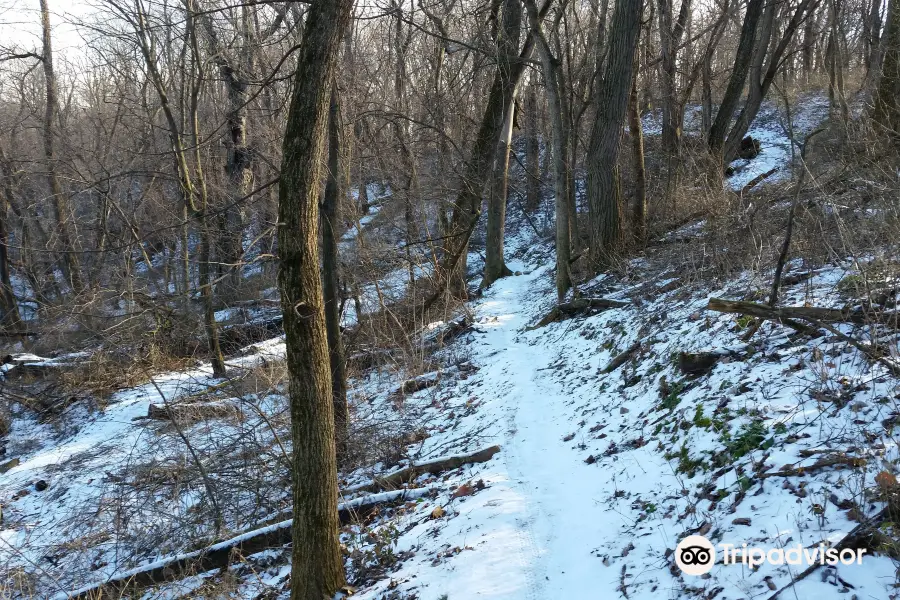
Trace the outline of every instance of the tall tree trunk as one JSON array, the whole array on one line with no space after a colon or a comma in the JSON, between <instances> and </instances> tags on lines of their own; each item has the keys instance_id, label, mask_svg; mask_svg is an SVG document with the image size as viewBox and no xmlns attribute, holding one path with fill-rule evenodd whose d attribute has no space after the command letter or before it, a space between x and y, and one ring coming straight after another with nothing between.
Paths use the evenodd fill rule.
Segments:
<instances>
[{"instance_id":1,"label":"tall tree trunk","mask_svg":"<svg viewBox=\"0 0 900 600\"><path fill-rule=\"evenodd\" d=\"M841 117L846 124L849 118L849 110L844 91L844 80L843 76L844 66L843 54L844 56L843 32L840 22L842 4L837 0L828 0L830 28L829 42L832 46L831 55L831 62L829 75L830 81L829 92L832 102L832 108L840 108Z\"/></svg>"},{"instance_id":2,"label":"tall tree trunk","mask_svg":"<svg viewBox=\"0 0 900 600\"><path fill-rule=\"evenodd\" d=\"M873 115L876 123L896 142L900 142L900 0L890 0L888 6L882 63L880 77L876 90Z\"/></svg>"},{"instance_id":3,"label":"tall tree trunk","mask_svg":"<svg viewBox=\"0 0 900 600\"><path fill-rule=\"evenodd\" d=\"M768 65L763 74L762 64L768 52L772 26L774 22L774 9L766 13L760 32L760 41L753 54L753 62L750 69L749 90L746 102L729 133L723 148L723 161L719 164L722 168L737 157L741 142L756 116L781 65L783 56L790 44L796 31L806 18L810 16L820 0L802 0L795 10L780 39L775 46L768 58Z\"/></svg>"},{"instance_id":4,"label":"tall tree trunk","mask_svg":"<svg viewBox=\"0 0 900 600\"><path fill-rule=\"evenodd\" d=\"M805 83L809 83L813 71L814 63L814 52L816 43L815 26L815 19L811 18L805 22L802 49L802 60L803 76Z\"/></svg>"},{"instance_id":5,"label":"tall tree trunk","mask_svg":"<svg viewBox=\"0 0 900 600\"><path fill-rule=\"evenodd\" d=\"M340 44L352 10L353 0L317 0L308 10L296 71L284 140L279 195L278 237L280 262L279 283L284 319L291 414L293 450L292 478L293 502L291 600L318 600L331 597L346 583L338 533L339 523L334 411L330 366L323 301L323 289L319 269L318 202L328 109Z\"/></svg>"},{"instance_id":6,"label":"tall tree trunk","mask_svg":"<svg viewBox=\"0 0 900 600\"><path fill-rule=\"evenodd\" d=\"M868 73L880 67L879 55L879 51L882 32L881 11L881 0L872 0L871 9L868 19L868 32L865 61L868 78Z\"/></svg>"},{"instance_id":7,"label":"tall tree trunk","mask_svg":"<svg viewBox=\"0 0 900 600\"><path fill-rule=\"evenodd\" d=\"M341 207L344 197L341 187L340 162L342 142L340 128L340 113L337 86L334 86L331 94L328 131L328 171L321 213L322 235L322 273L325 320L331 372L331 384L337 451L340 457L345 451L349 418L347 398L346 369L340 325L340 299L338 242L341 219Z\"/></svg>"},{"instance_id":8,"label":"tall tree trunk","mask_svg":"<svg viewBox=\"0 0 900 600\"><path fill-rule=\"evenodd\" d=\"M78 294L84 291L80 265L75 249L69 221L72 216L68 195L64 192L57 173L56 140L56 127L59 117L58 88L54 70L50 18L47 0L40 0L40 6L42 26L42 61L46 90L46 102L43 129L44 147L48 181L53 199L53 206L57 225L56 232L63 254L63 270L74 293Z\"/></svg>"},{"instance_id":9,"label":"tall tree trunk","mask_svg":"<svg viewBox=\"0 0 900 600\"><path fill-rule=\"evenodd\" d=\"M12 191L11 174L7 169L8 163L4 148L0 145L0 177L4 181L0 191L0 242L0 312L0 327L15 329L21 325L17 302L12 285L11 280L9 249L9 231L8 224L10 204L12 200Z\"/></svg>"},{"instance_id":10,"label":"tall tree trunk","mask_svg":"<svg viewBox=\"0 0 900 600\"><path fill-rule=\"evenodd\" d=\"M763 12L764 0L749 0L743 22L741 34L735 58L735 63L724 95L709 133L707 142L710 152L715 157L719 157L723 152L726 138L734 113L738 105L752 61L757 27ZM721 163L721 160L714 160L713 164Z\"/></svg>"},{"instance_id":11,"label":"tall tree trunk","mask_svg":"<svg viewBox=\"0 0 900 600\"><path fill-rule=\"evenodd\" d=\"M505 100L503 121L494 152L492 175L488 193L488 210L485 255L486 256L482 286L487 287L500 278L511 274L504 261L504 240L507 192L508 166L515 107L517 81L510 87L510 94ZM500 65L498 72L511 73L513 64L517 59L522 21L522 6L520 0L504 0L502 7L502 27L498 34L497 46Z\"/></svg>"},{"instance_id":12,"label":"tall tree trunk","mask_svg":"<svg viewBox=\"0 0 900 600\"><path fill-rule=\"evenodd\" d=\"M213 59L225 84L227 97L226 122L227 136L225 142L226 151L225 170L228 183L228 192L218 217L219 237L217 245L218 273L222 279L218 287L222 296L234 297L241 282L241 263L243 252L244 217L242 207L236 203L250 192L253 179L251 156L247 141L247 113L250 58L243 65L238 55L253 56L249 48L245 47L231 53L220 43L211 15L203 14L203 24L214 50ZM246 5L242 10L241 31L245 40L249 37L250 27Z\"/></svg>"},{"instance_id":13,"label":"tall tree trunk","mask_svg":"<svg viewBox=\"0 0 900 600\"><path fill-rule=\"evenodd\" d=\"M641 245L646 242L647 234L647 205L646 184L643 137L642 127L638 105L637 76L633 77L628 107L628 113L629 133L631 141L632 157L635 175L634 190L635 195L632 210L632 226L635 240Z\"/></svg>"},{"instance_id":14,"label":"tall tree trunk","mask_svg":"<svg viewBox=\"0 0 900 600\"><path fill-rule=\"evenodd\" d=\"M541 193L541 178L539 131L536 85L530 84L526 90L525 101L525 115L526 129L525 148L526 178L526 210L530 212L536 211L540 205Z\"/></svg>"},{"instance_id":15,"label":"tall tree trunk","mask_svg":"<svg viewBox=\"0 0 900 600\"><path fill-rule=\"evenodd\" d=\"M591 221L590 252L595 265L605 264L621 250L623 239L623 208L618 186L617 163L618 153L632 81L635 53L640 30L641 0L618 0L610 28L609 43L597 105L597 111L591 131L586 159L587 184L586 189Z\"/></svg>"},{"instance_id":16,"label":"tall tree trunk","mask_svg":"<svg viewBox=\"0 0 900 600\"><path fill-rule=\"evenodd\" d=\"M691 7L691 0L682 0L677 21L673 15L673 0L658 0L658 13L660 33L660 85L662 93L662 149L671 157L678 157L682 131L683 109L678 99L676 72L679 44L686 27Z\"/></svg>"},{"instance_id":17,"label":"tall tree trunk","mask_svg":"<svg viewBox=\"0 0 900 600\"><path fill-rule=\"evenodd\" d=\"M665 174L667 198L672 199L678 183L679 157L680 151L684 108L679 99L676 77L677 73L678 46L690 14L691 0L682 0L678 17L673 22L673 0L658 0L658 7L660 39L660 85L662 93L662 146L666 161Z\"/></svg>"},{"instance_id":18,"label":"tall tree trunk","mask_svg":"<svg viewBox=\"0 0 900 600\"><path fill-rule=\"evenodd\" d=\"M403 173L400 195L404 203L404 217L407 242L413 242L419 237L415 206L418 195L418 177L415 159L410 146L411 140L408 120L398 119L393 122L392 129L399 148ZM409 109L406 91L407 77L407 51L412 38L408 35L404 35L404 17L402 5L394 1L391 6L396 17L394 50L397 54L394 75L394 91L397 110L403 114L409 114ZM411 244L405 244L410 290L415 283L415 272Z\"/></svg>"},{"instance_id":19,"label":"tall tree trunk","mask_svg":"<svg viewBox=\"0 0 900 600\"><path fill-rule=\"evenodd\" d=\"M502 132L497 146L492 179L489 190L484 273L482 283L482 287L488 287L498 279L512 274L505 264L504 255L504 242L506 210L508 191L508 173L513 124L515 113L515 102L509 103Z\"/></svg>"},{"instance_id":20,"label":"tall tree trunk","mask_svg":"<svg viewBox=\"0 0 900 600\"><path fill-rule=\"evenodd\" d=\"M191 42L193 75L190 102L191 139L194 152L194 176L196 180L196 189L188 171L185 169L186 181L182 181L182 190L187 196L186 204L192 204L195 192L201 202L194 212L199 224L200 236L198 264L200 290L204 311L204 324L208 341L212 368L214 377L224 377L226 373L223 354L220 345L213 301L213 271L211 262L212 236L209 220L209 195L202 164L200 121L200 95L204 78L202 57L197 36L195 16L196 12L193 0L187 0L185 28ZM182 157L182 161L187 165L187 157Z\"/></svg>"},{"instance_id":21,"label":"tall tree trunk","mask_svg":"<svg viewBox=\"0 0 900 600\"><path fill-rule=\"evenodd\" d=\"M558 303L564 302L567 292L572 287L569 266L571 259L571 238L568 196L567 149L569 145L567 138L567 129L563 121L561 93L557 72L559 63L553 55L548 41L543 32L537 7L534 0L525 0L530 30L535 39L538 52L541 62L547 97L552 135L555 201L556 245L556 283Z\"/></svg>"},{"instance_id":22,"label":"tall tree trunk","mask_svg":"<svg viewBox=\"0 0 900 600\"><path fill-rule=\"evenodd\" d=\"M519 55L514 55L518 44L521 21L521 7L518 0L505 0L503 15L504 30L500 32L499 41L505 45L498 48L499 64L488 96L488 100L471 155L464 172L461 189L455 203L440 269L450 292L457 296L465 296L465 281L468 241L481 213L482 193L489 180L495 150L502 131L509 104L513 102L516 88L523 74L534 43L530 36ZM431 304L439 295L435 294L425 304Z\"/></svg>"}]
</instances>

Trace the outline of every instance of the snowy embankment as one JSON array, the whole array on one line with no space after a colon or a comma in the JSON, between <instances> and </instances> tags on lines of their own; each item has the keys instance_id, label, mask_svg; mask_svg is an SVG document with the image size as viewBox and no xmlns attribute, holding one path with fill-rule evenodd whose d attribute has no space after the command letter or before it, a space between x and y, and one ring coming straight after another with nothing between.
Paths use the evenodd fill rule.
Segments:
<instances>
[{"instance_id":1,"label":"snowy embankment","mask_svg":"<svg viewBox=\"0 0 900 600\"><path fill-rule=\"evenodd\" d=\"M8 574L0 591L11 596L20 590L31 588L30 578L40 583L36 597L48 597L83 585L87 579L101 580L114 575L126 565L149 562L179 550L184 538L169 538L157 547L154 533L165 530L170 521L197 509L199 495L187 486L175 497L145 497L136 492L144 479L152 476L154 468L163 473L173 453L187 461L185 448L172 449L171 434L164 435L145 420L151 404L166 404L209 391L222 381L214 379L207 364L192 370L151 376L146 384L112 394L101 411L91 411L83 404L75 404L57 418L64 432L22 411L14 418L0 466L0 505L3 509L3 520L0 526L0 566ZM283 355L284 341L276 339L254 346L252 353L226 361L235 375ZM227 438L233 428L223 425L212 435ZM31 357L37 363L58 363L63 359L49 360ZM248 431L260 425L250 419L244 425ZM232 521L231 526L246 527L247 523ZM27 578L21 576L23 572L32 572ZM83 355L70 360L85 360Z\"/></svg>"},{"instance_id":2,"label":"snowy embankment","mask_svg":"<svg viewBox=\"0 0 900 600\"><path fill-rule=\"evenodd\" d=\"M399 517L396 553L412 556L389 578L363 593L362 598L381 598L391 588L414 590L420 599L475 598L675 597L699 593L706 598L767 597L793 580L799 569L766 565L752 573L745 567L716 565L708 578L685 577L674 567L671 552L685 534L701 532L714 541L774 548L838 541L881 505L866 498L878 471L895 468L897 449L881 422L897 415L897 381L837 338L800 339L789 329L766 323L748 344L740 342L741 319L704 310L710 297L746 294L750 281L734 281L726 289L660 291L665 279L627 286L600 277L594 292L633 302L632 306L527 331L549 309L552 292L549 268L527 258L510 266L527 274L500 280L475 307L477 332L461 344L479 370L474 377L419 396L436 405L436 421L446 399L464 400L476 409L429 437L421 451L444 447L451 438L465 444L466 432L479 431L477 444L496 440L504 450L490 463L467 470L445 482L448 490L423 509ZM869 556L858 566L825 567L796 585L799 597L842 598L850 589L860 598L889 598L895 581L895 566L889 558ZM831 306L842 302L835 286L848 271L832 266L785 292L784 304ZM683 374L677 356L707 350L723 354L710 371L695 377ZM610 373L603 372L615 356L638 342L641 348L632 359ZM486 488L471 497L452 498L454 486L481 479ZM434 504L444 506L441 519L428 516ZM824 457L840 457L824 467L816 462ZM636 261L635 281L647 275Z\"/></svg>"},{"instance_id":3,"label":"snowy embankment","mask_svg":"<svg viewBox=\"0 0 900 600\"><path fill-rule=\"evenodd\" d=\"M406 459L421 461L498 445L502 448L490 461L416 479L408 485L417 493L342 531L350 574L364 599L468 600L472 598L556 600L569 597L652 598L659 597L768 598L800 575L796 567L764 565L758 570L718 564L702 579L681 575L671 555L680 537L699 532L713 541L770 548L836 542L882 506L874 492L876 474L897 471L898 450L891 431L900 418L900 387L881 365L871 363L838 335L811 338L767 321L747 342L748 319L707 311L710 297L747 298L767 287L747 275L715 289L685 284L651 257L631 261L628 281L604 275L582 287L586 295L625 301L625 306L532 329L553 305L552 251L534 239L507 240L514 276L500 280L471 306L473 327L430 361L437 368L420 391L396 393L407 374L393 370L370 371L350 384L356 420L379 428L414 422L416 435L406 443ZM204 365L191 371L157 376L150 383L114 394L100 413L75 405L65 421L79 428L61 436L50 426L25 417L14 419L0 475L0 503L5 511L0 533L0 563L9 575L26 572L40 583L38 597L51 597L184 555L194 549L184 538L140 541L140 531L158 532L204 505L202 490L177 488L174 496L147 498L128 491L173 454L158 438L175 434L143 420L151 403L175 403L217 385ZM884 556L867 556L860 565L818 569L780 597L890 598L896 581L894 563ZM832 265L809 273L792 263L787 273L796 281L782 290L781 305L835 307L849 302L842 283L857 276L851 265ZM289 548L281 546L245 557L245 568L233 568L228 597L286 597ZM249 416L238 424L209 420L185 430L202 455L209 439L274 444L267 422L277 397L247 397ZM283 529L288 489L238 500L225 517L225 538L266 527ZM344 507L362 503L362 486L398 466L393 461L343 476ZM231 364L237 372L280 360L285 344L278 338L254 346ZM189 597L223 576L217 569L163 587L164 597ZM704 357L712 362L698 367L686 363ZM178 445L178 455L190 464L189 452Z\"/></svg>"},{"instance_id":4,"label":"snowy embankment","mask_svg":"<svg viewBox=\"0 0 900 600\"><path fill-rule=\"evenodd\" d=\"M757 177L776 170L764 180L769 183L790 180L793 174L792 161L801 153L799 144L829 116L829 101L826 95L818 93L803 93L790 108L790 116L781 101L767 100L746 134L760 142L760 153L755 159L738 159L731 163L733 174L727 178L726 185L737 192ZM684 126L685 135L696 136L700 135L701 119L699 106L691 106L686 110ZM661 114L657 111L645 115L642 119L643 133L648 136L657 136L661 134Z\"/></svg>"}]
</instances>

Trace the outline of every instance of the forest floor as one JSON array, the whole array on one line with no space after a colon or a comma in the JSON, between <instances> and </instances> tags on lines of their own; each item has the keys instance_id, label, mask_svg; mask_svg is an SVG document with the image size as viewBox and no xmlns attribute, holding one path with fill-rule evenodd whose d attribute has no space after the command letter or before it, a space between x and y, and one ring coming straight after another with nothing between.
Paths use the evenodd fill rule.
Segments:
<instances>
[{"instance_id":1,"label":"forest floor","mask_svg":"<svg viewBox=\"0 0 900 600\"><path fill-rule=\"evenodd\" d=\"M771 284L771 272L698 282L671 262L670 247L662 241L628 263L620 275L602 275L580 287L585 296L619 301L623 305L535 327L555 304L552 246L522 227L507 239L508 266L517 274L500 280L464 309L473 326L419 366L375 367L351 381L350 401L359 429L415 431L397 460L374 464L340 476L344 503L368 494L352 488L409 463L500 446L491 460L410 481L417 493L341 530L349 576L361 599L378 600L625 598L769 598L788 585L781 598L895 598L897 564L885 555L865 556L860 565L823 567L800 579L801 567L716 564L706 577L685 576L675 567L672 552L683 535L699 532L714 541L768 549L839 542L866 517L882 509L875 475L898 472L900 456L893 432L900 419L900 385L883 364L871 362L838 334L813 338L767 321L747 341L748 319L706 310L709 298L762 299ZM254 374L236 388L224 389L205 366L153 376L148 382L115 392L98 408L74 402L52 425L22 410L16 414L0 466L0 555L7 595L29 586L39 598L67 598L67 592L169 559L195 547L198 539L224 539L282 519L289 500L279 431L284 432L285 397L266 388L258 375L283 357L284 340L276 338L250 347L228 362L233 373ZM289 545L279 545L249 556L227 573L217 568L142 592L144 598L208 597L287 598ZM781 306L841 307L858 301L852 294L864 268L891 257L869 256L865 261L841 260L814 268L798 260L788 264ZM146 418L151 404L175 407L197 402L200 394L205 402L236 403L239 412L175 425ZM201 457L219 490L237 490L219 505L225 523L219 536L210 532L209 505L197 474L187 483L195 457ZM419 391L397 395L398 384L418 375L438 382ZM876 335L875 329L836 324L840 335ZM701 223L684 229L704 236ZM447 325L433 322L423 335Z\"/></svg>"}]
</instances>

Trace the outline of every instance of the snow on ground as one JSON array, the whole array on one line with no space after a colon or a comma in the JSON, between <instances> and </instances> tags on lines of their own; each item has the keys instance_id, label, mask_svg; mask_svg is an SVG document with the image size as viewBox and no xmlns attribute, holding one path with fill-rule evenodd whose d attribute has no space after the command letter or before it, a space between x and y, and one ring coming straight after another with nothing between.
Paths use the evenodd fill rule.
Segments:
<instances>
[{"instance_id":1,"label":"snow on ground","mask_svg":"<svg viewBox=\"0 0 900 600\"><path fill-rule=\"evenodd\" d=\"M809 339L768 322L746 343L747 320L705 310L709 297L743 298L758 289L750 275L721 284L721 289L672 285L678 276L655 265L653 255L633 260L628 281L602 275L584 287L588 294L627 301L629 306L530 329L553 305L552 251L524 235L507 241L511 269L522 274L501 279L472 304L474 328L439 354L438 384L399 400L394 392L406 375L395 370L368 373L351 383L358 422L413 422L428 435L408 448L409 458L428 459L500 444L501 451L487 463L465 466L437 477L422 476L411 486L431 491L383 513L371 523L343 529L350 575L360 577L358 597L369 600L420 600L616 598L655 600L659 597L768 598L798 575L798 570L764 564L759 570L717 564L706 578L683 577L674 566L672 550L684 535L701 532L714 541L767 548L836 542L882 505L870 493L880 470L897 471L898 449L890 431L900 412L897 381L835 336ZM0 502L6 512L0 534L0 565L40 565L49 573L48 597L187 550L176 542L138 552L114 537L84 540L96 527L70 521L70 513L105 500L100 480L119 474L134 458L155 451L148 428L139 420L162 394L169 402L214 385L208 367L157 376L152 383L116 393L103 411L84 415L78 431L61 437L49 425L17 418L6 447L19 462L0 474ZM897 568L886 556L866 556L861 565L819 569L782 598L892 598ZM843 306L840 282L855 273L851 265L831 265L782 292L783 305ZM239 585L237 597L285 597L287 550L273 549L253 556L254 569ZM750 134L763 140L763 153L735 178L785 164L791 152L775 116L757 122ZM278 338L257 345L235 366L248 367L282 357L285 344ZM693 377L682 372L679 352L721 354L709 372ZM190 597L219 574L211 571L165 587L163 597ZM821 116L822 105L811 102L797 108L796 129L809 132ZM345 491L394 465L377 464L341 478ZM402 295L407 270L399 268L386 278L391 300ZM633 359L606 373L612 359L639 341ZM197 498L189 493L163 510L191 510ZM853 468L815 466L821 457L852 460ZM264 521L229 522L235 533ZM689 225L681 234L697 235L699 226ZM47 490L36 491L36 481L48 481ZM63 543L77 550L61 554Z\"/></svg>"},{"instance_id":2,"label":"snow on ground","mask_svg":"<svg viewBox=\"0 0 900 600\"><path fill-rule=\"evenodd\" d=\"M4 463L0 470L0 505L4 509L0 529L0 564L9 574L19 567L38 564L44 590L55 594L85 583L71 576L88 572L97 579L114 574L121 566L150 560L178 549L179 540L172 539L169 546L141 548L124 543L128 529L144 529L148 540L155 528L164 528L168 518L192 509L198 498L192 493L165 501L156 499L160 506L128 506L129 467L152 463L155 456L165 457L156 435L145 420L150 403L163 403L208 390L220 381L212 378L210 366L203 364L192 370L155 375L147 384L113 394L102 411L91 412L76 404L75 413L64 417L67 424L75 429L61 435L55 428L23 414L14 419L5 447ZM226 362L235 373L284 355L284 342L277 338L254 346L253 353ZM59 362L72 356L49 361L35 356L36 362ZM143 518L152 522L136 523ZM122 511L134 513L123 517Z\"/></svg>"},{"instance_id":3,"label":"snow on ground","mask_svg":"<svg viewBox=\"0 0 900 600\"><path fill-rule=\"evenodd\" d=\"M388 589L415 590L418 599L479 598L677 597L699 588L705 597L736 598L769 594L769 582L780 588L792 579L788 569L766 566L753 573L740 566L716 566L708 579L673 577L670 552L685 533L705 530L712 539L738 545L748 541L767 548L838 540L855 526L843 504L872 483L881 461L898 458L893 443L866 444L895 406L896 381L833 341L795 342L781 329L764 325L754 346L739 343L733 317L704 311L708 297L729 295L728 290L699 291L683 299L676 293L636 295L637 288L617 290L611 297L634 299L636 306L526 331L547 310L552 293L550 268L527 261L509 264L526 274L498 281L475 306L477 332L465 342L468 358L481 369L474 377L437 392L437 397L463 399L477 409L446 431L433 433L421 450L426 455L477 429L479 445L498 442L503 450L490 463L468 469L446 481L448 491L422 510L400 519L397 552L413 554L390 578L363 592L361 598L384 598ZM893 563L887 558L867 557L861 566L831 568L804 581L804 593L840 597L840 589L853 589L859 598L889 598L895 580ZM875 466L854 471L824 470L794 480L767 475L787 464L811 464L816 458L803 458L801 450L845 450L853 446ZM675 352L727 349L734 354L697 381L681 375L674 364ZM818 274L808 297L795 290L785 303L809 300L818 305L835 302L834 286L843 274L837 267ZM612 357L639 339L645 344L639 361L608 374L601 373ZM482 479L487 489L467 498L450 499L453 486ZM846 394L843 411L822 399L829 393ZM436 520L424 518L436 503L443 505L449 516ZM661 400L660 385L665 378L670 391Z\"/></svg>"},{"instance_id":4,"label":"snow on ground","mask_svg":"<svg viewBox=\"0 0 900 600\"><path fill-rule=\"evenodd\" d=\"M829 102L827 97L819 94L803 96L793 108L797 113L792 115L790 127L783 108L777 107L771 102L766 103L747 134L760 141L761 153L753 160L739 159L731 163L736 173L727 179L729 187L734 190L739 190L756 177L777 168L777 172L765 180L770 183L792 179L792 162L795 156L799 157L800 148L797 144L802 143L803 139L829 116ZM793 155L791 136L795 138Z\"/></svg>"},{"instance_id":5,"label":"snow on ground","mask_svg":"<svg viewBox=\"0 0 900 600\"><path fill-rule=\"evenodd\" d=\"M739 190L755 178L774 169L779 171L765 179L767 183L789 180L792 176L792 162L795 155L799 156L799 143L829 116L829 99L821 93L807 93L801 95L791 107L791 117L789 121L782 101L767 100L746 134L760 141L761 153L754 159L738 159L730 163L735 173L727 179L726 184L732 190ZM701 119L699 105L686 107L684 130L686 135L699 135ZM657 110L642 116L643 135L658 136L662 132L661 113ZM791 137L795 138L793 154Z\"/></svg>"},{"instance_id":6,"label":"snow on ground","mask_svg":"<svg viewBox=\"0 0 900 600\"><path fill-rule=\"evenodd\" d=\"M474 329L445 349L441 383L400 401L391 395L403 376L381 371L354 382L355 403L395 421L412 415L429 436L409 449L412 456L423 460L500 444L501 451L488 463L466 466L438 477L422 476L412 486L437 490L382 514L373 524L347 528L341 536L352 555L350 573L363 576L367 563L386 562L384 577L365 577L357 595L363 599L549 599L589 597L653 599L657 597L766 598L792 580L798 570L766 565L753 572L742 566L716 565L707 579L682 576L673 568L672 549L682 536L700 531L716 542L749 543L766 548L839 540L857 525L852 514L873 514L881 505L864 495L881 469L897 470L898 449L881 424L899 414L897 381L834 336L809 340L765 323L748 344L739 340L747 324L736 317L705 311L708 297L739 298L755 288L749 278L734 279L721 289L671 288L672 275L655 270L652 256L634 261L631 282L602 275L585 287L592 294L630 302L628 307L529 329L552 306L554 294L549 250L536 244L508 264L522 275L501 279L474 304ZM159 392L146 385L117 395L110 407L68 440L47 439L0 479L4 503L19 526L0 533L9 557L21 545L34 560L61 534L53 527L69 496L92 497L91 479L138 448L146 432L132 422ZM859 566L821 569L797 585L798 598L891 598L896 566L886 557L867 556ZM839 282L854 271L848 265L820 268L808 281L783 291L784 305L840 306ZM239 597L252 598L268 590L284 595L286 552L275 550L251 557L259 565L240 587ZM156 378L162 392L171 397L210 384L207 369ZM723 355L709 373L693 378L679 370L678 353L707 350ZM51 490L10 501L8 495L78 458L78 472L51 481ZM167 587L167 597L187 594L218 575L212 571ZM812 467L818 458L842 455L856 461L853 469ZM642 346L633 360L606 374L610 360L639 340ZM344 489L366 481L384 465L347 476ZM257 346L261 355L279 357L284 345L277 339ZM94 571L97 578L118 572L109 553L110 564ZM807 472L782 477L785 466L804 466ZM159 552L137 561L142 565L164 556Z\"/></svg>"}]
</instances>

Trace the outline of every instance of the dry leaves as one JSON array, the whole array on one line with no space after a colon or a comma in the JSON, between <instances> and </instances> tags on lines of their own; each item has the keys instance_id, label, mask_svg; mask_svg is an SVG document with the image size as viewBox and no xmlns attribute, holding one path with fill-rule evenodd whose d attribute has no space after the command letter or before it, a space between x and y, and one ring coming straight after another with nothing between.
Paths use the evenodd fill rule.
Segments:
<instances>
[{"instance_id":1,"label":"dry leaves","mask_svg":"<svg viewBox=\"0 0 900 600\"><path fill-rule=\"evenodd\" d=\"M875 477L875 481L879 488L884 491L891 491L896 489L898 485L897 477L887 471L882 471Z\"/></svg>"}]
</instances>

